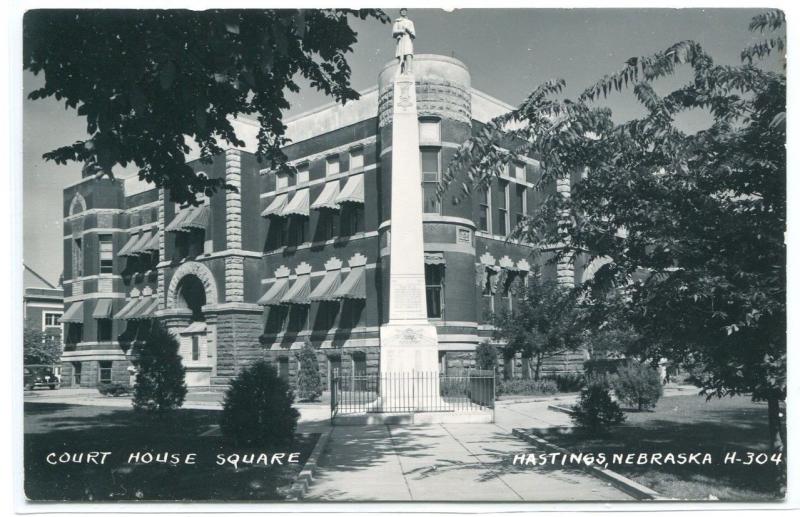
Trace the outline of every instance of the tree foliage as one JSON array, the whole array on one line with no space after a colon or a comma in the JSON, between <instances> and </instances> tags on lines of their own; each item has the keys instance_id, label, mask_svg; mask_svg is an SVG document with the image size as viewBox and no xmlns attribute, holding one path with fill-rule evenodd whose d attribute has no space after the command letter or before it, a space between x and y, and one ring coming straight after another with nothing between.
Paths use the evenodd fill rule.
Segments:
<instances>
[{"instance_id":1,"label":"tree foliage","mask_svg":"<svg viewBox=\"0 0 800 517\"><path fill-rule=\"evenodd\" d=\"M23 329L23 360L25 365L36 364L42 364L51 365L57 363L60 359L62 351L62 347L61 340L58 335L44 331L32 325L26 324Z\"/></svg>"},{"instance_id":2,"label":"tree foliage","mask_svg":"<svg viewBox=\"0 0 800 517\"><path fill-rule=\"evenodd\" d=\"M555 281L543 280L539 272L535 270L529 274L528 287L519 290L520 298L514 312L504 311L494 316L495 338L505 341L504 356L510 357L519 352L523 358L534 358L534 379L538 380L543 360L580 347L583 343L583 320L578 302L573 291L560 285Z\"/></svg>"},{"instance_id":3,"label":"tree foliage","mask_svg":"<svg viewBox=\"0 0 800 517\"><path fill-rule=\"evenodd\" d=\"M381 10L316 9L224 10L67 10L49 9L27 11L23 29L23 67L35 74L44 73L45 85L31 92L29 99L54 98L86 119L88 138L52 150L43 157L61 164L73 161L85 164L85 170L111 175L113 166L136 165L140 179L168 188L174 202L194 202L196 193L211 193L222 186L222 180L197 177L184 160L192 142L206 161L227 147L245 145L232 123L233 116L252 115L258 119L258 156L271 168L286 167L281 147L288 143L281 113L290 107L285 94L299 91L298 78L342 103L359 97L349 84L351 71L346 58L357 38L348 21L353 18L389 21Z\"/></svg>"},{"instance_id":4,"label":"tree foliage","mask_svg":"<svg viewBox=\"0 0 800 517\"><path fill-rule=\"evenodd\" d=\"M317 400L322 393L322 385L318 359L315 349L309 340L306 340L303 347L297 355L299 366L297 381L297 389L300 400L313 401Z\"/></svg>"},{"instance_id":5,"label":"tree foliage","mask_svg":"<svg viewBox=\"0 0 800 517\"><path fill-rule=\"evenodd\" d=\"M483 370L495 371L497 364L497 352L494 346L487 342L483 342L476 346L475 353L475 359L476 369Z\"/></svg>"},{"instance_id":6,"label":"tree foliage","mask_svg":"<svg viewBox=\"0 0 800 517\"><path fill-rule=\"evenodd\" d=\"M185 381L185 370L179 352L179 342L162 324L154 323L143 345L137 349L137 356L134 361L137 371L132 400L134 409L157 413L162 413L179 408L183 403L188 390Z\"/></svg>"},{"instance_id":7,"label":"tree foliage","mask_svg":"<svg viewBox=\"0 0 800 517\"><path fill-rule=\"evenodd\" d=\"M518 155L534 156L542 162L542 183L580 171L589 171L568 197L550 193L534 215L516 227L512 236L554 251L554 260L583 253L590 259L607 259L587 287L587 293L601 309L608 289L618 288L627 311L627 317L641 337L655 343L646 350L651 359L666 357L677 363L690 359L705 366L704 389L709 396L746 393L768 402L771 430L778 429L778 402L786 397L786 259L784 237L786 226L786 75L754 62L767 52L746 51L743 64L737 66L717 65L696 41L683 41L653 55L628 59L619 71L606 75L573 100L555 100L565 82L551 80L535 90L518 108L488 123L455 154L444 179L463 178L463 192L469 192L500 172L501 166ZM644 116L616 124L601 99L622 91L631 92L645 111ZM673 74L681 66L691 70L690 81L661 96L653 82ZM705 112L711 119L709 126L692 133L682 130L675 118L687 112ZM784 22L782 13L774 12L755 18L750 28L780 35ZM498 142L511 142L510 151L498 147ZM772 433L773 446L780 447L780 439Z\"/></svg>"}]
</instances>

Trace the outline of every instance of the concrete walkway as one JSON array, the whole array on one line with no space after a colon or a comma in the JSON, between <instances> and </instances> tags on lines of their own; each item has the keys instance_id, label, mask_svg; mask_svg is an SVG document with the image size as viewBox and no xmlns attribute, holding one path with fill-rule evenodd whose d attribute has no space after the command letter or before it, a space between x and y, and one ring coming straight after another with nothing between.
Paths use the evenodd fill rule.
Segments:
<instances>
[{"instance_id":1,"label":"concrete walkway","mask_svg":"<svg viewBox=\"0 0 800 517\"><path fill-rule=\"evenodd\" d=\"M604 482L579 470L531 466L513 465L513 455L534 451L530 445L512 436L505 426L497 424L442 424L423 426L405 427L378 425L370 426L338 426L334 428L311 487L304 500L315 501L599 501L631 500L629 496Z\"/></svg>"}]
</instances>

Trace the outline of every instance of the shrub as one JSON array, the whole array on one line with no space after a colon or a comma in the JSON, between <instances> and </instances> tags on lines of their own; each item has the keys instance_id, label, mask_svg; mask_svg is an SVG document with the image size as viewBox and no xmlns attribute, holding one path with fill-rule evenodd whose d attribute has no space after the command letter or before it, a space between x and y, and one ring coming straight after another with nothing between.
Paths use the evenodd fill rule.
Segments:
<instances>
[{"instance_id":1,"label":"shrub","mask_svg":"<svg viewBox=\"0 0 800 517\"><path fill-rule=\"evenodd\" d=\"M265 361L258 361L243 371L234 379L225 395L220 424L223 435L231 443L264 446L273 446L291 443L296 429L299 413L292 405L294 401L294 394L286 381L280 378L276 369Z\"/></svg>"},{"instance_id":2,"label":"shrub","mask_svg":"<svg viewBox=\"0 0 800 517\"><path fill-rule=\"evenodd\" d=\"M135 361L138 371L134 387L133 404L134 409L155 412L162 412L176 409L183 404L187 391L185 380L185 368L178 353L179 344L176 338L165 328L159 324L154 324L151 331L138 353L138 357Z\"/></svg>"},{"instance_id":3,"label":"shrub","mask_svg":"<svg viewBox=\"0 0 800 517\"><path fill-rule=\"evenodd\" d=\"M585 387L585 379L584 375L577 373L572 374L562 374L551 377L550 378L556 385L558 392L564 393L571 392L578 392Z\"/></svg>"},{"instance_id":4,"label":"shrub","mask_svg":"<svg viewBox=\"0 0 800 517\"><path fill-rule=\"evenodd\" d=\"M112 396L116 397L130 394L131 390L130 386L118 383L108 383L106 384L99 384L97 388L100 394L108 396Z\"/></svg>"},{"instance_id":5,"label":"shrub","mask_svg":"<svg viewBox=\"0 0 800 517\"><path fill-rule=\"evenodd\" d=\"M480 370L488 370L495 371L498 362L496 348L489 343L485 342L478 345L475 350L475 354L476 368Z\"/></svg>"},{"instance_id":6,"label":"shrub","mask_svg":"<svg viewBox=\"0 0 800 517\"><path fill-rule=\"evenodd\" d=\"M631 362L619 368L611 384L618 399L631 407L635 407L639 410L650 409L654 407L663 394L663 388L659 374L655 369L645 364L636 362Z\"/></svg>"},{"instance_id":7,"label":"shrub","mask_svg":"<svg viewBox=\"0 0 800 517\"><path fill-rule=\"evenodd\" d=\"M299 366L297 382L298 394L300 400L315 401L322 395L322 383L316 351L310 341L306 340L302 349L297 355Z\"/></svg>"},{"instance_id":8,"label":"shrub","mask_svg":"<svg viewBox=\"0 0 800 517\"><path fill-rule=\"evenodd\" d=\"M618 403L613 400L604 378L600 378L596 383L587 381L587 385L581 392L579 402L572 408L574 412L571 417L575 424L580 428L597 433L607 432L611 426L618 425L625 421L625 417Z\"/></svg>"},{"instance_id":9,"label":"shrub","mask_svg":"<svg viewBox=\"0 0 800 517\"><path fill-rule=\"evenodd\" d=\"M549 379L535 380L512 379L514 380L503 381L498 384L497 393L509 395L543 395L557 393L559 389L554 381Z\"/></svg>"}]
</instances>

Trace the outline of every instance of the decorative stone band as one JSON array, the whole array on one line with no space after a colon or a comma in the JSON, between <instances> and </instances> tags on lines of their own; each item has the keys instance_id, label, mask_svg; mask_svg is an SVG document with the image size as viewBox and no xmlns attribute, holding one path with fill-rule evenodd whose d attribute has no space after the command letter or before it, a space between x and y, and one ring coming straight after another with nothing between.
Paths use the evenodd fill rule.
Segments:
<instances>
[{"instance_id":1,"label":"decorative stone band","mask_svg":"<svg viewBox=\"0 0 800 517\"><path fill-rule=\"evenodd\" d=\"M433 80L428 77L417 81L416 85L417 111L419 117L434 117L453 120L471 125L471 92L462 85L443 80ZM392 123L393 89L389 88L379 96L379 124L382 128Z\"/></svg>"}]
</instances>

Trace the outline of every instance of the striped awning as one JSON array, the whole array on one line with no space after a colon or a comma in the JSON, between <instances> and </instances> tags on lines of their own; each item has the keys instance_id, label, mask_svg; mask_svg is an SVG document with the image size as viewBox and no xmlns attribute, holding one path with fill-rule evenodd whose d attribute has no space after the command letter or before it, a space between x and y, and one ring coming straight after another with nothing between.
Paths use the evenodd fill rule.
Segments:
<instances>
[{"instance_id":1,"label":"striped awning","mask_svg":"<svg viewBox=\"0 0 800 517\"><path fill-rule=\"evenodd\" d=\"M340 270L333 270L327 272L323 278L314 289L309 296L310 301L333 301L338 300L334 295L340 284Z\"/></svg>"},{"instance_id":2,"label":"striped awning","mask_svg":"<svg viewBox=\"0 0 800 517\"><path fill-rule=\"evenodd\" d=\"M78 302L73 302L60 319L61 322L66 323L84 323L84 310L83 301L76 301Z\"/></svg>"},{"instance_id":3,"label":"striped awning","mask_svg":"<svg viewBox=\"0 0 800 517\"><path fill-rule=\"evenodd\" d=\"M111 318L112 314L113 304L113 299L98 299L95 306L92 316L95 319L104 319Z\"/></svg>"},{"instance_id":4,"label":"striped awning","mask_svg":"<svg viewBox=\"0 0 800 517\"><path fill-rule=\"evenodd\" d=\"M278 278L267 291L258 301L258 304L267 306L280 304L283 297L287 290L289 285L289 281L288 276L284 278Z\"/></svg>"},{"instance_id":5,"label":"striped awning","mask_svg":"<svg viewBox=\"0 0 800 517\"><path fill-rule=\"evenodd\" d=\"M159 252L159 245L160 231L155 231L144 246L143 248L143 252Z\"/></svg>"},{"instance_id":6,"label":"striped awning","mask_svg":"<svg viewBox=\"0 0 800 517\"><path fill-rule=\"evenodd\" d=\"M139 233L130 236L126 243L122 248L117 254L117 256L129 256L132 249L138 245L140 240L142 239L142 235Z\"/></svg>"},{"instance_id":7,"label":"striped awning","mask_svg":"<svg viewBox=\"0 0 800 517\"><path fill-rule=\"evenodd\" d=\"M149 297L143 297L136 299L135 305L128 310L121 318L127 320L138 319L139 315L146 307L149 303L151 301Z\"/></svg>"},{"instance_id":8,"label":"striped awning","mask_svg":"<svg viewBox=\"0 0 800 517\"><path fill-rule=\"evenodd\" d=\"M291 287L283 297L281 301L285 304L292 304L305 305L310 304L310 275L306 274L302 275L299 275Z\"/></svg>"},{"instance_id":9,"label":"striped awning","mask_svg":"<svg viewBox=\"0 0 800 517\"><path fill-rule=\"evenodd\" d=\"M283 210L287 202L288 196L286 193L277 195L267 207L261 214L262 217L275 216L281 216Z\"/></svg>"},{"instance_id":10,"label":"striped awning","mask_svg":"<svg viewBox=\"0 0 800 517\"><path fill-rule=\"evenodd\" d=\"M336 203L339 204L344 202L348 202L364 204L364 174L351 175L344 187L336 198Z\"/></svg>"},{"instance_id":11,"label":"striped awning","mask_svg":"<svg viewBox=\"0 0 800 517\"><path fill-rule=\"evenodd\" d=\"M320 194L311 206L311 209L320 209L324 208L336 210L340 208L336 201L336 199L339 194L340 190L338 181L329 181L325 186Z\"/></svg>"},{"instance_id":12,"label":"striped awning","mask_svg":"<svg viewBox=\"0 0 800 517\"><path fill-rule=\"evenodd\" d=\"M158 299L155 295L147 301L145 305L142 309L135 317L137 319L148 319L154 317L156 311L158 307Z\"/></svg>"},{"instance_id":13,"label":"striped awning","mask_svg":"<svg viewBox=\"0 0 800 517\"><path fill-rule=\"evenodd\" d=\"M116 314L116 319L126 319L127 314L135 307L139 300L138 298L131 298Z\"/></svg>"},{"instance_id":14,"label":"striped awning","mask_svg":"<svg viewBox=\"0 0 800 517\"><path fill-rule=\"evenodd\" d=\"M165 231L167 232L180 231L184 231L183 226L184 222L188 220L191 217L194 207L189 207L183 209L176 213L174 217L170 223L166 226Z\"/></svg>"},{"instance_id":15,"label":"striped awning","mask_svg":"<svg viewBox=\"0 0 800 517\"><path fill-rule=\"evenodd\" d=\"M365 268L362 266L353 268L334 294L334 298L357 299L366 299L366 287Z\"/></svg>"},{"instance_id":16,"label":"striped awning","mask_svg":"<svg viewBox=\"0 0 800 517\"><path fill-rule=\"evenodd\" d=\"M149 252L145 249L148 243L151 238L151 234L148 230L144 232L142 232L139 239L129 252L129 255L135 255L145 253Z\"/></svg>"},{"instance_id":17,"label":"striped awning","mask_svg":"<svg viewBox=\"0 0 800 517\"><path fill-rule=\"evenodd\" d=\"M282 211L281 215L286 216L294 215L308 217L309 215L309 189L306 188L297 190L291 200Z\"/></svg>"},{"instance_id":18,"label":"striped awning","mask_svg":"<svg viewBox=\"0 0 800 517\"><path fill-rule=\"evenodd\" d=\"M196 229L206 230L208 225L210 214L210 206L206 205L204 205L197 207L192 207L192 212L183 223L181 227L185 230Z\"/></svg>"},{"instance_id":19,"label":"striped awning","mask_svg":"<svg viewBox=\"0 0 800 517\"><path fill-rule=\"evenodd\" d=\"M443 252L424 252L424 263L430 265L445 265L445 261L444 257Z\"/></svg>"}]
</instances>

